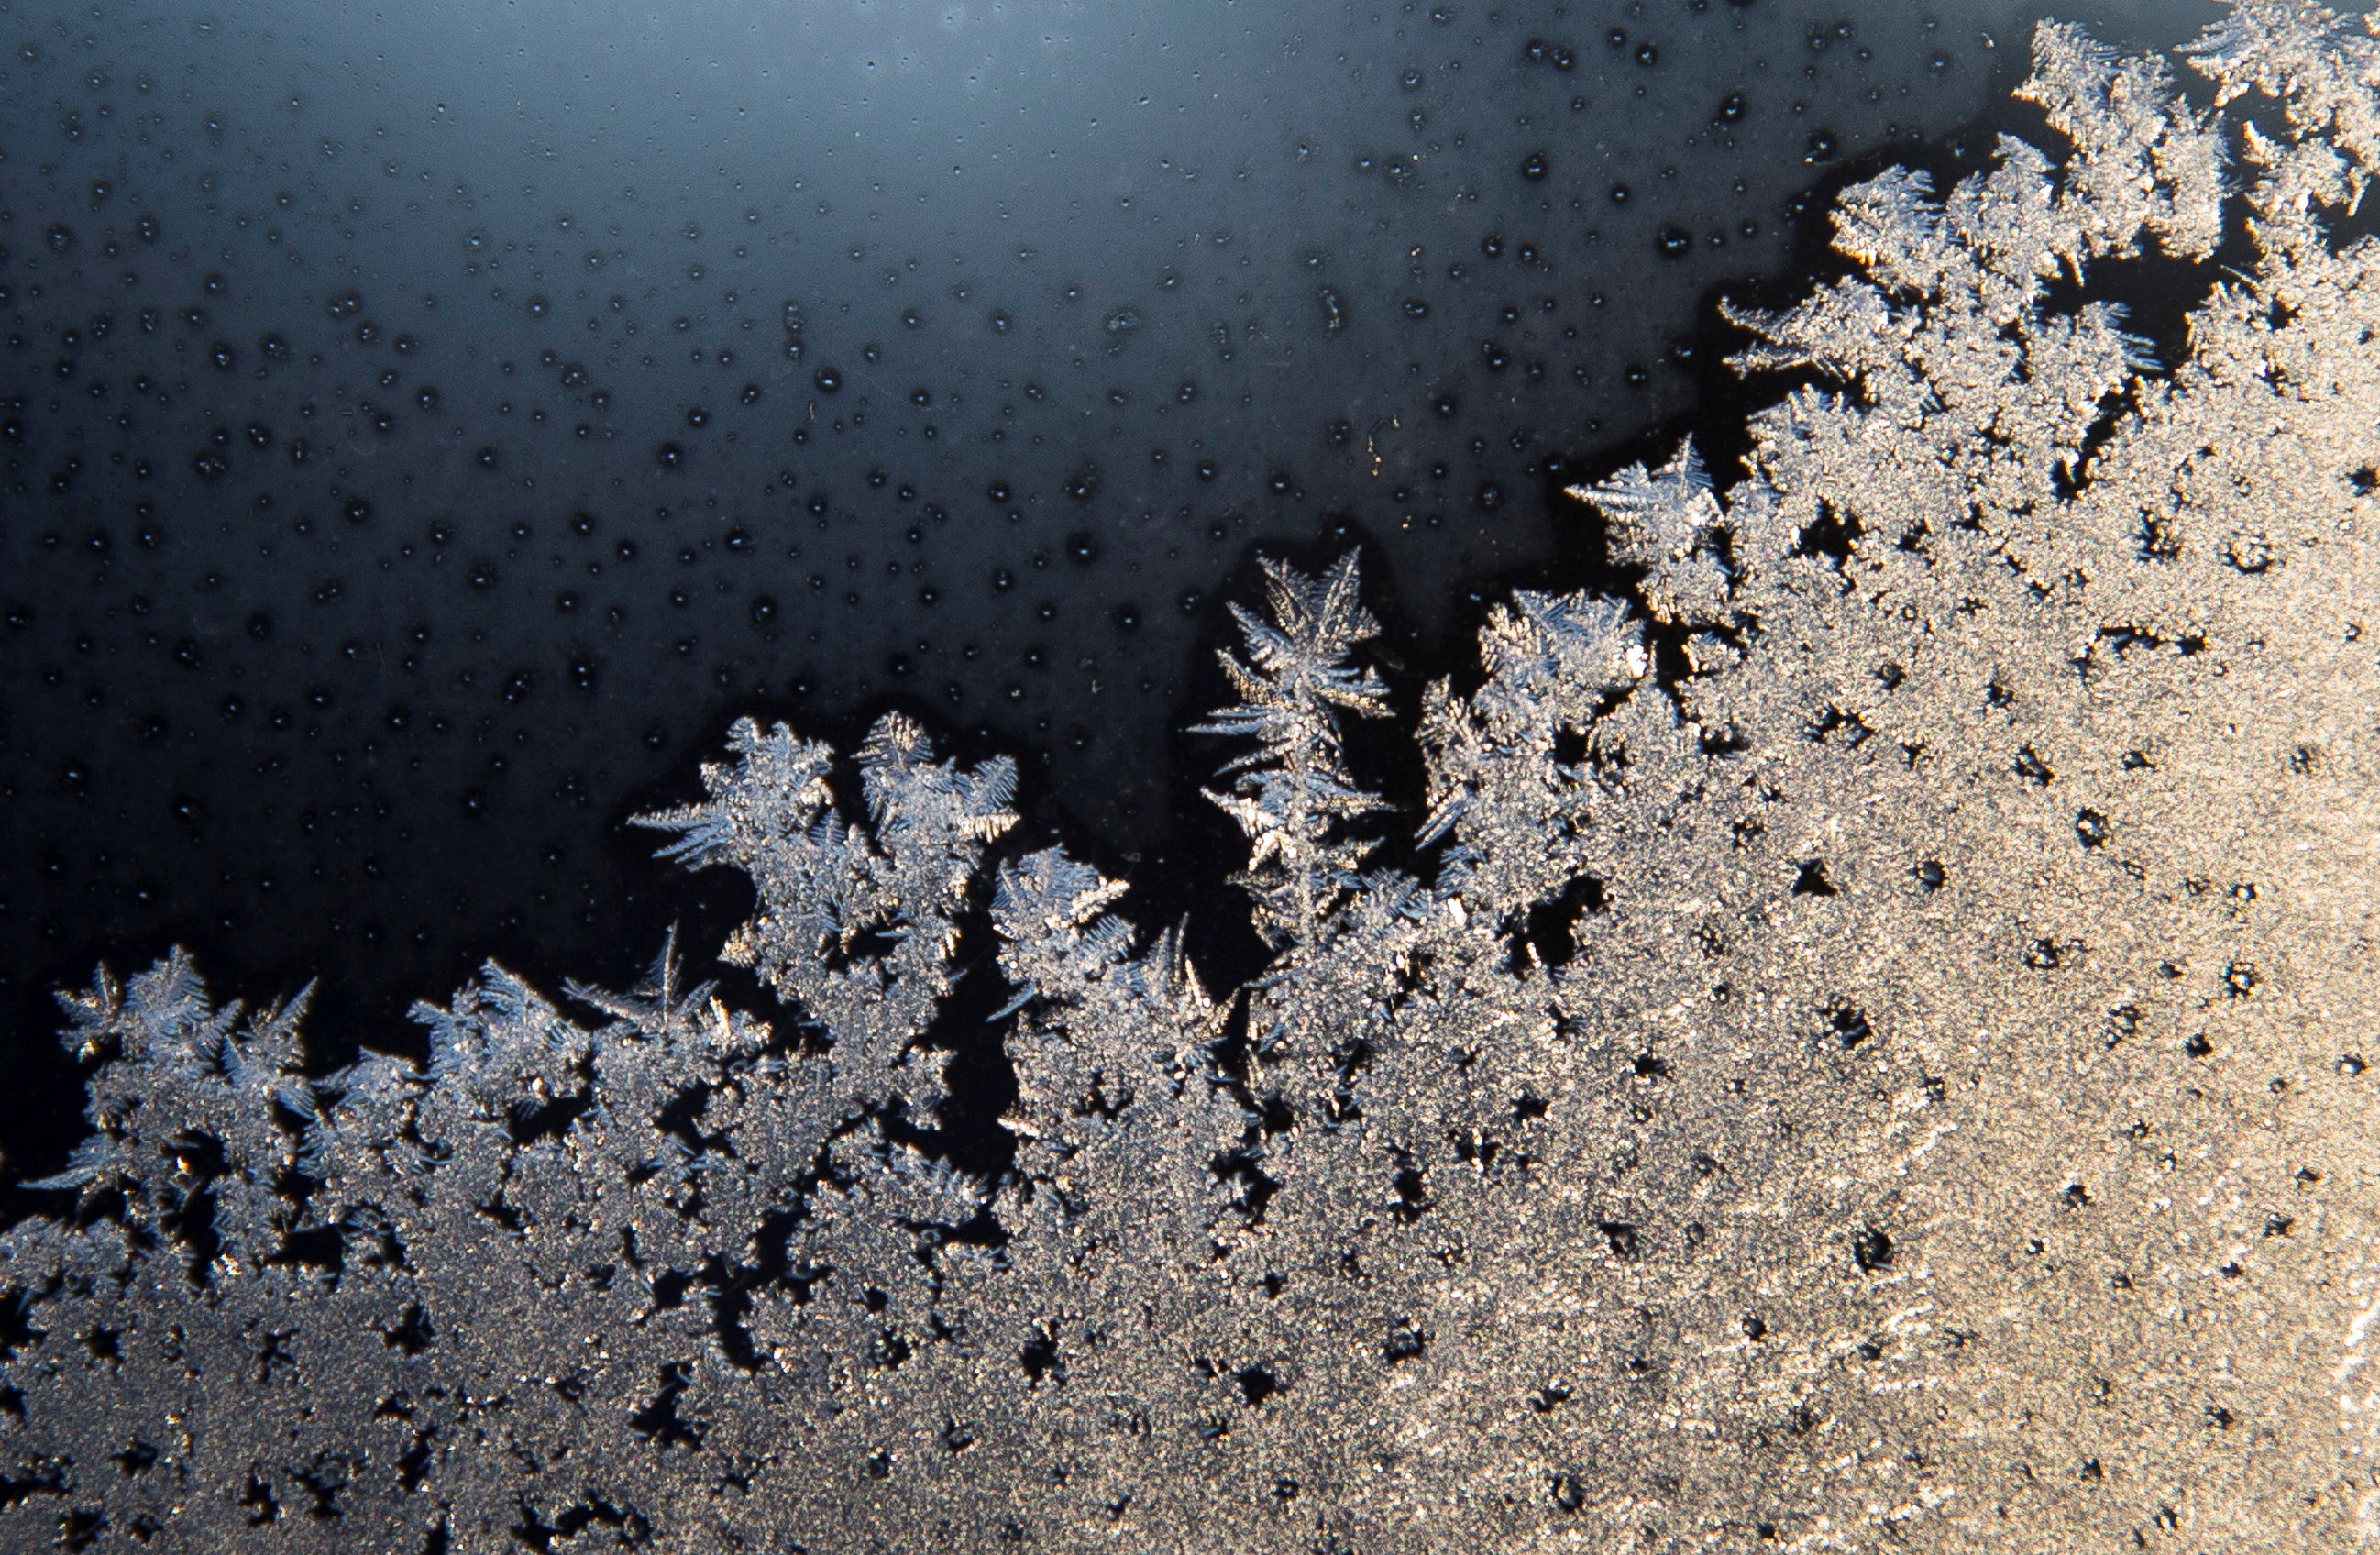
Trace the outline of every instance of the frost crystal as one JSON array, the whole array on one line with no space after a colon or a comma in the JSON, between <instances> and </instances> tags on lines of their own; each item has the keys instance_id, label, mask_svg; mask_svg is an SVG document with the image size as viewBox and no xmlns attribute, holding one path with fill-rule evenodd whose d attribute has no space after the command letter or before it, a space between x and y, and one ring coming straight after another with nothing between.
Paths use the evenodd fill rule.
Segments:
<instances>
[{"instance_id":1,"label":"frost crystal","mask_svg":"<svg viewBox=\"0 0 2380 1555\"><path fill-rule=\"evenodd\" d=\"M1647 607L1660 621L1711 620L1722 613L1728 581L1710 544L1725 519L1702 464L1688 441L1670 464L1649 474L1642 464L1630 467L1598 486L1570 486L1568 495L1591 503L1613 522L1610 550L1612 560L1647 569L1645 596Z\"/></svg>"},{"instance_id":2,"label":"frost crystal","mask_svg":"<svg viewBox=\"0 0 2380 1555\"><path fill-rule=\"evenodd\" d=\"M2339 226L2380 160L2380 44L2309 5L2252 0L2188 55L2224 103L2269 99L2227 175L2225 126L2177 103L2164 69L2045 26L2028 86L2070 152L2016 143L1947 194L1900 170L1845 191L1835 230L1856 271L1782 313L1730 313L1754 336L1738 367L1791 375L1724 492L1693 452L1581 484L1637 598L1519 592L1487 614L1475 676L1430 686L1414 717L1427 812L1400 815L1370 789L1341 720L1395 716L1350 555L1316 579L1276 563L1208 733L1245 742L1214 797L1248 836L1244 884L1274 959L1249 985L1211 997L1172 933L1137 934L1121 884L1060 851L1009 844L1012 769L938 760L915 724L887 718L857 750L855 793L823 745L739 723L699 802L653 817L674 858L749 876L759 907L723 951L774 998L755 1013L687 978L674 937L638 987L545 996L497 966L419 1019L430 1057L313 1072L297 1035L303 1006L215 1005L184 957L61 998L92 1129L34 1216L0 1233L0 1544L12 1549L2342 1549L2380 1538L2379 1209L2374 750L2380 492L2380 249ZM952 1051L993 1040L1014 1074L1009 1165L978 1176L953 1148ZM2196 307L2152 346L2105 300L2064 301L2153 249L2195 269ZM962 955L996 997L953 1001Z\"/></svg>"},{"instance_id":3,"label":"frost crystal","mask_svg":"<svg viewBox=\"0 0 2380 1555\"><path fill-rule=\"evenodd\" d=\"M1336 722L1341 711L1369 717L1387 716L1387 687L1368 667L1359 673L1348 662L1354 648L1378 635L1378 626L1359 603L1357 561L1350 552L1318 582L1272 559L1265 560L1271 625L1236 604L1231 606L1246 639L1250 663L1223 651L1220 660L1244 703L1219 711L1193 732L1254 738L1259 748L1224 768L1237 778L1231 793L1207 796L1239 824L1252 842L1249 869L1239 878L1255 900L1257 927L1274 944L1320 945L1323 927L1373 844L1343 837L1344 823L1385 808L1378 796L1354 787Z\"/></svg>"},{"instance_id":4,"label":"frost crystal","mask_svg":"<svg viewBox=\"0 0 2380 1555\"><path fill-rule=\"evenodd\" d=\"M1003 758L963 772L951 762L933 762L923 730L897 714L879 722L858 751L872 835L837 814L826 778L832 753L820 742L799 740L782 723L765 735L748 719L729 732L735 766L705 765L706 803L640 818L638 824L681 833L662 855L697 868L728 863L752 877L762 912L730 939L721 959L752 969L783 1000L832 1034L837 1102L847 1112L892 1096L923 1110L942 1100L941 1055L912 1047L951 986L957 913L988 845L1013 826L1014 766Z\"/></svg>"}]
</instances>

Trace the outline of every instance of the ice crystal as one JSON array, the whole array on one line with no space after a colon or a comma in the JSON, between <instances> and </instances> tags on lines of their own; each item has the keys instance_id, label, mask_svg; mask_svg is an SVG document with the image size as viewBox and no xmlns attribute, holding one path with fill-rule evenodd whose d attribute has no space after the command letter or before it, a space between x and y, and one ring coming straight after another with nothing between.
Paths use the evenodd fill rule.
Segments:
<instances>
[{"instance_id":1,"label":"ice crystal","mask_svg":"<svg viewBox=\"0 0 2380 1555\"><path fill-rule=\"evenodd\" d=\"M782 723L765 735L748 719L729 732L734 766L705 765L706 803L638 819L638 824L681 833L662 855L697 868L727 863L749 874L761 901L761 912L728 941L721 959L753 969L779 996L832 1034L837 1103L847 1112L891 1097L925 1110L941 1101L943 1054L913 1047L953 982L949 965L958 934L954 918L988 845L1013 825L1014 765L1002 758L968 771L931 759L923 730L897 714L880 721L859 750L871 834L837 813L826 777L832 753L820 742L798 740Z\"/></svg>"},{"instance_id":2,"label":"ice crystal","mask_svg":"<svg viewBox=\"0 0 2380 1555\"><path fill-rule=\"evenodd\" d=\"M1724 492L1692 449L1578 484L1635 597L1519 592L1487 613L1475 672L1401 710L1374 672L1353 555L1313 578L1275 562L1208 734L1243 742L1214 797L1249 839L1242 881L1273 959L1247 986L1210 995L1172 931L1136 931L1123 884L1058 850L1014 847L1007 764L959 768L892 717L856 751L856 793L826 746L743 723L697 802L650 818L675 860L747 875L759 909L723 951L767 990L758 1012L688 979L674 936L637 988L544 995L497 966L419 1019L430 1057L314 1071L285 1007L212 1003L185 957L64 997L66 1046L89 1067L90 1137L0 1245L0 1540L12 1549L2345 1549L2380 1537L2374 1081L2374 733L2380 249L2338 228L2380 158L2374 41L2293 0L2249 0L2187 55L2226 105L2260 93L2276 110L2236 129L2180 104L2163 69L2045 26L2026 91L2069 143L2062 159L2018 141L1946 194L1899 170L1845 190L1834 220L1852 273L1781 313L1742 312L1742 371L1790 374ZM952 1148L951 1051L994 1040L1014 1075L1009 1167L980 1176ZM2153 252L2193 271L2196 305L2155 347L2084 288ZM1376 793L1341 721L1404 714L1422 747L1426 810L1402 815ZM2212 264L2228 219L2246 239L2236 269ZM996 998L951 997L967 957Z\"/></svg>"},{"instance_id":3,"label":"ice crystal","mask_svg":"<svg viewBox=\"0 0 2380 1555\"><path fill-rule=\"evenodd\" d=\"M1356 556L1350 552L1318 581L1269 558L1265 562L1271 624L1233 604L1251 663L1224 651L1219 657L1243 704L1218 711L1194 732L1252 738L1259 747L1224 768L1235 780L1231 792L1207 796L1235 820L1251 840L1250 864L1240 879L1255 899L1257 928L1275 944L1319 945L1324 925L1374 844L1344 835L1346 823L1384 808L1378 796L1354 787L1336 720L1342 711L1370 717L1387 716L1387 687L1368 667L1359 672L1348 662L1354 648L1378 634L1378 625L1360 604Z\"/></svg>"},{"instance_id":4,"label":"ice crystal","mask_svg":"<svg viewBox=\"0 0 2380 1555\"><path fill-rule=\"evenodd\" d=\"M1688 441L1670 464L1651 473L1640 463L1595 486L1572 486L1567 494L1591 503L1612 521L1611 559L1646 569L1644 595L1647 609L1660 621L1709 620L1722 614L1728 579L1711 546L1725 519L1701 462Z\"/></svg>"}]
</instances>

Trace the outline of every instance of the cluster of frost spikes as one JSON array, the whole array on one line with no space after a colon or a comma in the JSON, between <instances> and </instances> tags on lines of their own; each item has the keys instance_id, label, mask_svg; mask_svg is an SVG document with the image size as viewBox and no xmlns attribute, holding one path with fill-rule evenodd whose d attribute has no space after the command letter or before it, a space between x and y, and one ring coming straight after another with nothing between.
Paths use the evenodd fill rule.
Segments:
<instances>
[{"instance_id":1,"label":"cluster of frost spikes","mask_svg":"<svg viewBox=\"0 0 2380 1555\"><path fill-rule=\"evenodd\" d=\"M942 1072L948 1054L914 1046L949 989L959 914L987 847L1014 825L1014 765L1003 757L969 771L933 759L923 729L896 714L878 723L858 752L870 830L855 827L837 811L827 777L833 753L821 742L800 740L782 723L765 734L750 720L740 721L728 735L733 765L705 764L705 802L640 818L636 824L681 833L662 856L695 868L728 864L750 877L760 900L760 914L729 940L721 959L753 970L780 998L833 1033L832 1067L842 1106L854 1111L891 1096L929 1115L944 1100Z\"/></svg>"},{"instance_id":2,"label":"cluster of frost spikes","mask_svg":"<svg viewBox=\"0 0 2380 1555\"><path fill-rule=\"evenodd\" d=\"M848 792L825 746L744 723L695 803L650 818L677 861L747 874L759 905L723 950L772 996L749 1011L686 975L674 937L638 987L541 993L494 965L421 1021L430 1056L312 1072L288 1006L215 1005L183 956L63 1000L92 1129L35 1216L0 1233L0 1546L13 1550L1232 1549L1271 1551L2342 1549L2380 1539L2380 245L2341 234L2380 152L2380 56L2371 37L2295 0L2242 0L2188 56L2226 105L2261 95L2263 130L2190 111L2156 60L2118 60L2067 26L2040 29L2031 82L2064 153L2017 143L1947 193L1899 170L1844 191L1835 231L1855 271L1782 313L1742 313L1742 371L1791 375L1740 470L1710 471L1692 448L1585 483L1634 598L1519 591L1487 613L1476 666L1401 709L1373 672L1353 556L1314 578L1275 563L1208 731L1245 743L1214 797L1248 835L1243 886L1273 959L1246 987L1209 992L1173 934L1135 931L1122 884L1058 849L1014 846L1008 764L953 765L898 717L868 736ZM979 1176L945 1151L953 1041L998 1041L1014 1080L1009 1166ZM2187 321L2152 349L2091 286L2152 249L2192 267ZM1340 720L1412 716L1427 808L1402 815L1368 789ZM953 1034L962 923L996 942L966 974L1003 983L989 1027ZM1416 879L1370 859L1391 829L1410 827ZM2213 264L2231 209L2254 258Z\"/></svg>"}]
</instances>

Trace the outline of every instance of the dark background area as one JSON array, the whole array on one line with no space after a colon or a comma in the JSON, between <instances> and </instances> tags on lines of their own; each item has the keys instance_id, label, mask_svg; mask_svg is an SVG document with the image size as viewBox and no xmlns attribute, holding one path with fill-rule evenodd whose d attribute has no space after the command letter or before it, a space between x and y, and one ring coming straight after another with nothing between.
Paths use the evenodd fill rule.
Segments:
<instances>
[{"instance_id":1,"label":"dark background area","mask_svg":"<svg viewBox=\"0 0 2380 1555\"><path fill-rule=\"evenodd\" d=\"M1430 6L690 5L659 15L598 6L170 6L18 4L0 6L0 1047L21 1099L0 1124L11 1164L44 1172L79 1132L48 990L188 944L220 992L269 998L319 978L312 1030L325 1055L409 1041L402 1012L494 955L538 984L631 979L675 920L702 954L745 906L734 879L674 876L625 817L686 796L735 715L786 718L848 748L876 713L904 706L960 755L1018 759L1026 845L1054 838L1135 883L1135 917L1234 921L1237 838L1196 794L1224 752L1178 731L1222 696L1211 664L1259 547L1317 563L1356 542L1401 693L1466 653L1482 599L1513 580L1595 577L1598 547L1554 496L1728 399L1712 301L1820 265L1828 188L1992 113L2028 68L2029 12L2010 4ZM2180 0L2075 14L2119 46L2169 46L2216 13Z\"/></svg>"}]
</instances>

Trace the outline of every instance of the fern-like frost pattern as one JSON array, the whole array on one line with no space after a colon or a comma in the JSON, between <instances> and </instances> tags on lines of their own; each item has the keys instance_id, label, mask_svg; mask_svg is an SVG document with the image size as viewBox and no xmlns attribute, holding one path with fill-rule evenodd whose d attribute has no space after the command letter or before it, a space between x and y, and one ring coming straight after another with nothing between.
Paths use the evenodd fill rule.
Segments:
<instances>
[{"instance_id":1,"label":"fern-like frost pattern","mask_svg":"<svg viewBox=\"0 0 2380 1555\"><path fill-rule=\"evenodd\" d=\"M675 862L747 877L757 907L718 953L763 990L749 1010L691 974L674 934L635 987L540 989L492 963L443 1003L417 1006L426 1063L371 1053L325 1075L303 1048L304 1005L217 1002L184 955L61 996L66 1046L87 1069L89 1136L0 1244L0 1544L13 1549L759 1550L2346 1549L2380 1537L2378 1076L2374 638L2380 626L2380 247L2341 235L2380 158L2380 36L2301 0L2240 0L2182 58L2215 86L2212 109L2182 102L2168 67L2045 24L2024 89L2062 145L2002 140L1993 165L1945 191L1901 169L1845 190L1833 215L1848 273L1779 312L1735 309L1740 371L1778 385L1741 469L1714 472L1693 446L1571 488L1633 595L1518 591L1486 613L1475 667L1403 705L1375 669L1356 556L1310 575L1275 560L1223 665L1234 700L1199 726L1225 754L1212 799L1246 841L1236 882L1272 959L1245 987L1206 987L1175 925L1135 925L1127 887L1057 847L1018 847L1009 763L956 764L895 715L850 753L746 721L689 804L645 818ZM997 1041L1015 1079L1002 1171L951 1151L954 1050ZM2143 339L2092 282L2151 254L2198 277L2187 328ZM1352 720L1405 722L1423 759L1419 805L1401 808L1351 750Z\"/></svg>"}]
</instances>

